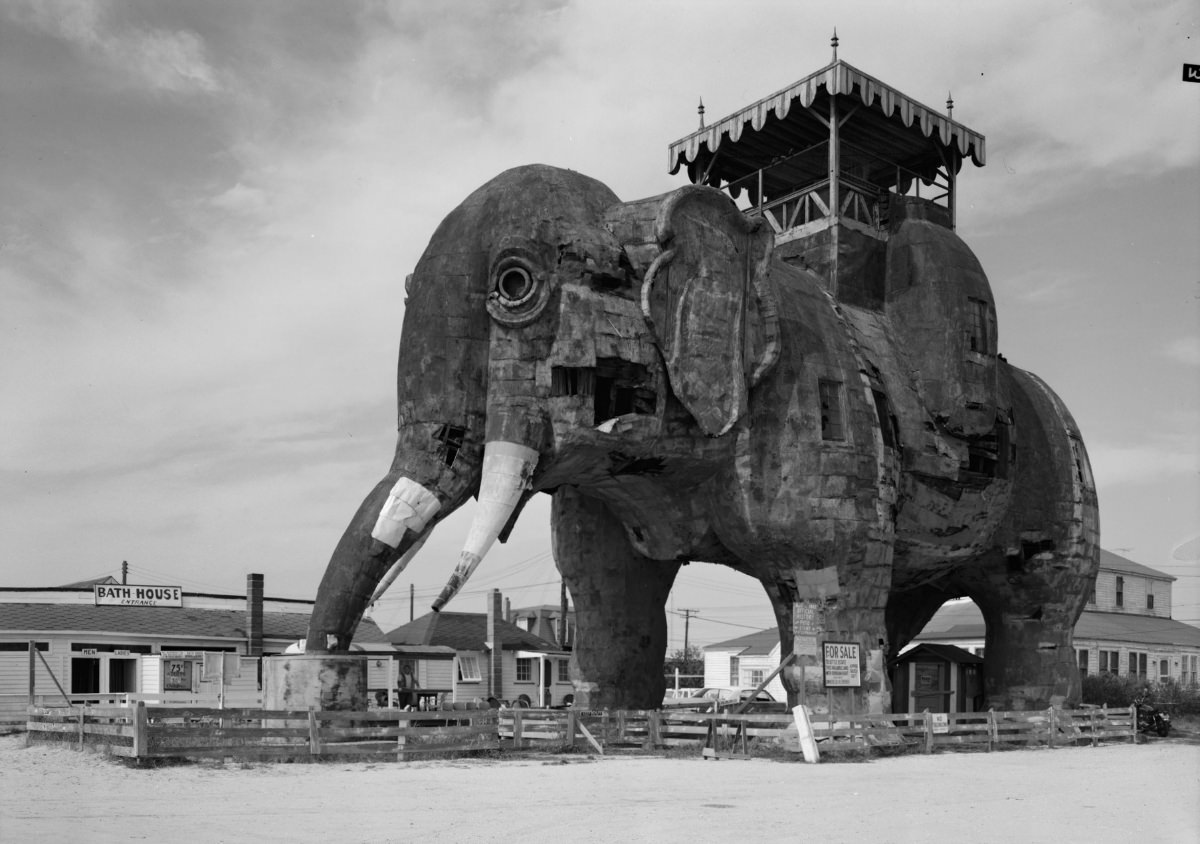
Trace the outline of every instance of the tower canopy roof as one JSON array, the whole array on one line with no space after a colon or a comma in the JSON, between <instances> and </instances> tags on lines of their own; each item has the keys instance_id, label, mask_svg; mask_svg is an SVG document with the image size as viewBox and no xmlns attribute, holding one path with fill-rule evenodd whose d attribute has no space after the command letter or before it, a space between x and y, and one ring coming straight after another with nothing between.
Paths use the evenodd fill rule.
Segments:
<instances>
[{"instance_id":1,"label":"tower canopy roof","mask_svg":"<svg viewBox=\"0 0 1200 844\"><path fill-rule=\"evenodd\" d=\"M691 182L700 182L707 169L709 184L736 183L764 169L764 193L770 196L828 175L823 156L799 154L819 146L829 139L830 98L837 98L842 148L853 151L863 179L885 188L910 181L913 175L930 182L938 169L958 171L968 155L978 167L985 164L985 136L905 95L843 61L836 60L820 70L767 97L670 144L668 167L672 175L686 165ZM897 172L898 165L908 173Z\"/></svg>"}]
</instances>

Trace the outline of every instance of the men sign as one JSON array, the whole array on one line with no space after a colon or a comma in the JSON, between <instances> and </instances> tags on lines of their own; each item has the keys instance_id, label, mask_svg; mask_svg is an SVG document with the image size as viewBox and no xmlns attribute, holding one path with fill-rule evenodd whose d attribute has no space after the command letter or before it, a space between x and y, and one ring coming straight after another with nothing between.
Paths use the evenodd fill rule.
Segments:
<instances>
[{"instance_id":1,"label":"men sign","mask_svg":"<svg viewBox=\"0 0 1200 844\"><path fill-rule=\"evenodd\" d=\"M823 646L823 664L824 686L829 687L861 687L860 648L857 643L845 642L825 642Z\"/></svg>"}]
</instances>

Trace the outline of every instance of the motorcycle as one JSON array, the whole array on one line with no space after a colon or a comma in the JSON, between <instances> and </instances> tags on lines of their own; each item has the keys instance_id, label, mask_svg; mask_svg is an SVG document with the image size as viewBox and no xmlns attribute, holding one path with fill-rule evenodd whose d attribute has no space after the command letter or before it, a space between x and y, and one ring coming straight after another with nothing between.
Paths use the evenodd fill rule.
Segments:
<instances>
[{"instance_id":1,"label":"motorcycle","mask_svg":"<svg viewBox=\"0 0 1200 844\"><path fill-rule=\"evenodd\" d=\"M1143 693L1133 700L1137 715L1137 729L1139 733L1154 733L1161 737L1166 737L1170 730L1170 715L1166 712L1153 706L1149 702L1149 693Z\"/></svg>"}]
</instances>

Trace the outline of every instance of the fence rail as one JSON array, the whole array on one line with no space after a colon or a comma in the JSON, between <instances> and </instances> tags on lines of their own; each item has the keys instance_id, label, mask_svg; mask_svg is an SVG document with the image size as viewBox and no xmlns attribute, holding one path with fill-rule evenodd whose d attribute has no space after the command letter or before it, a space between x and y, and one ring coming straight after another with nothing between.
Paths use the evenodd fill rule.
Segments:
<instances>
[{"instance_id":1,"label":"fence rail","mask_svg":"<svg viewBox=\"0 0 1200 844\"><path fill-rule=\"evenodd\" d=\"M114 755L139 759L225 757L258 760L309 757L359 757L407 760L431 756L506 749L589 749L602 754L610 749L694 747L708 757L745 756L764 745L785 751L800 752L800 733L792 713L714 713L667 711L605 711L529 709L454 709L430 711L374 710L364 712L268 710L154 705L139 701L126 706L28 707L26 724L30 742L63 742L100 748ZM1133 709L1096 709L932 714L928 712L854 716L834 721L811 721L811 731L821 755L886 748L914 752L967 749L993 750L1004 745L1096 745L1102 741L1136 741L1136 717Z\"/></svg>"}]
</instances>

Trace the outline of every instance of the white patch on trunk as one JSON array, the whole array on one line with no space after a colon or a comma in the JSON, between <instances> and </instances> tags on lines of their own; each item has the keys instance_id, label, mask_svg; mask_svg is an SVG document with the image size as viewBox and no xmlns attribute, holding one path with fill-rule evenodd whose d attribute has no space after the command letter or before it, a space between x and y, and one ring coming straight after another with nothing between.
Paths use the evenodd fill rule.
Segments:
<instances>
[{"instance_id":1,"label":"white patch on trunk","mask_svg":"<svg viewBox=\"0 0 1200 844\"><path fill-rule=\"evenodd\" d=\"M394 486L381 510L371 534L373 538L393 548L398 548L406 530L411 530L418 534L423 532L429 519L440 509L440 502L434 493L407 477L401 477Z\"/></svg>"}]
</instances>

